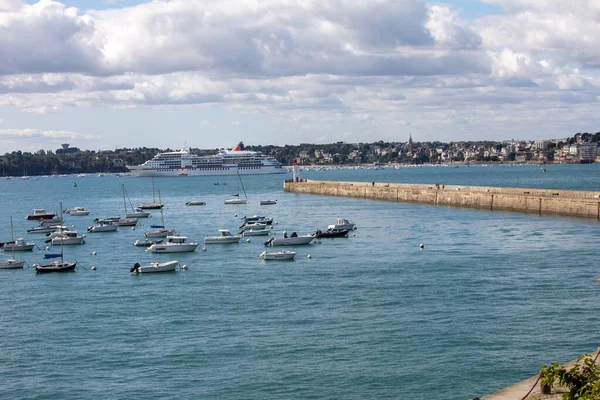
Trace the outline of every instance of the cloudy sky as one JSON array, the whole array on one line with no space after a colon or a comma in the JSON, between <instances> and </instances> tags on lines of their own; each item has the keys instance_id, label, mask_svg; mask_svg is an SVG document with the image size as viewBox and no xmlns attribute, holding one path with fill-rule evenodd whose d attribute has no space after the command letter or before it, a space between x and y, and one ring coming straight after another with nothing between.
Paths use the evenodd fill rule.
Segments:
<instances>
[{"instance_id":1,"label":"cloudy sky","mask_svg":"<svg viewBox=\"0 0 600 400\"><path fill-rule=\"evenodd\" d=\"M205 149L231 146L242 140L248 144L278 144L390 141L406 141L410 133L415 141L496 140L558 138L585 131L600 132L600 45L600 0L451 0L443 3L418 0L89 0L0 0L0 154L16 150L56 149L61 142L92 150L136 147L178 148L184 144Z\"/></svg>"}]
</instances>

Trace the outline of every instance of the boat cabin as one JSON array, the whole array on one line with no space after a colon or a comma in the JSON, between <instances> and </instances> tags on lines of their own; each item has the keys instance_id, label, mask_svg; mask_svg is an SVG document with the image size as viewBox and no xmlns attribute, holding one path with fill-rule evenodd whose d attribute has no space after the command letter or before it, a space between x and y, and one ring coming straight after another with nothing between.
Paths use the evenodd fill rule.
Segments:
<instances>
[{"instance_id":1,"label":"boat cabin","mask_svg":"<svg viewBox=\"0 0 600 400\"><path fill-rule=\"evenodd\" d=\"M183 236L171 236L167 237L167 243L170 244L186 244L187 242L187 237Z\"/></svg>"}]
</instances>

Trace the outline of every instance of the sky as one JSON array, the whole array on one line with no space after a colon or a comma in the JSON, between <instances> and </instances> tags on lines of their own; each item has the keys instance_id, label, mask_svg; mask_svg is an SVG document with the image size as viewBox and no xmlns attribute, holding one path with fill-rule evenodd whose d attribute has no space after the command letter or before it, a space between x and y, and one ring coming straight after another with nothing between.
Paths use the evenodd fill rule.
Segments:
<instances>
[{"instance_id":1,"label":"sky","mask_svg":"<svg viewBox=\"0 0 600 400\"><path fill-rule=\"evenodd\" d=\"M304 143L407 141L410 134L414 141L532 140L569 137L578 132L600 132L599 96L600 92L600 0L455 0L444 2L413 0L109 0L0 0L0 152L54 150L63 142L82 149L97 150L133 147L179 148L185 145L205 149L231 147L241 141L250 145L292 145Z\"/></svg>"}]
</instances>

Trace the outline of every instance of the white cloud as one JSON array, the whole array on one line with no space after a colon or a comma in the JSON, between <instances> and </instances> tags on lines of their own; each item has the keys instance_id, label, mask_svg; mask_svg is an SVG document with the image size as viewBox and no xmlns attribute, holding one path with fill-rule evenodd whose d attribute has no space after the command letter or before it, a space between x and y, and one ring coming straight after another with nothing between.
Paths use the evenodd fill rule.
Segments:
<instances>
[{"instance_id":1,"label":"white cloud","mask_svg":"<svg viewBox=\"0 0 600 400\"><path fill-rule=\"evenodd\" d=\"M112 9L83 11L49 0L29 5L17 0L0 0L0 107L25 111L34 114L62 114L65 110L102 107L126 110L133 108L178 109L209 107L232 115L230 120L203 126L209 130L234 129L243 114L260 115L289 132L289 139L275 132L272 139L293 141L299 131L305 141L343 138L345 132L352 132L357 141L360 135L395 135L399 129L421 129L422 136L451 134L460 123L460 134L475 135L475 128L500 134L502 124L512 130L516 125L525 132L540 131L531 121L545 121L558 110L574 117L592 119L587 113L600 94L600 48L596 44L600 31L600 3L589 1L485 0L504 9L504 14L468 20L461 19L461 10L445 3L426 3L420 0L393 1L311 0L292 2L285 0L192 0L150 1L129 8L114 0ZM563 129L564 125L556 124L548 129ZM562 115L565 125L573 121Z\"/></svg>"}]
</instances>

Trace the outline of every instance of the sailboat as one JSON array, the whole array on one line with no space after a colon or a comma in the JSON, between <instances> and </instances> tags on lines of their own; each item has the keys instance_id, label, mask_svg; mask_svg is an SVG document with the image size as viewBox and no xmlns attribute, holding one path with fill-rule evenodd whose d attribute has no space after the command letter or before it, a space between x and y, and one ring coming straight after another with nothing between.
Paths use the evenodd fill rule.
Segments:
<instances>
[{"instance_id":1,"label":"sailboat","mask_svg":"<svg viewBox=\"0 0 600 400\"><path fill-rule=\"evenodd\" d=\"M163 210L161 207L160 211L161 217L161 221L162 225L159 226L151 225L151 227L159 229L154 231L148 232L146 232L145 235L148 238L163 238L174 234L175 233L175 229L169 229L165 228ZM158 191L159 197L159 202L161 201L160 198L160 190Z\"/></svg>"},{"instance_id":2,"label":"sailboat","mask_svg":"<svg viewBox=\"0 0 600 400\"><path fill-rule=\"evenodd\" d=\"M139 207L135 208L133 206L129 197L127 193L125 192L129 201L130 205L132 209L132 212L127 212L126 210L125 218L129 219L132 218L147 218L150 216L150 212L145 211Z\"/></svg>"},{"instance_id":3,"label":"sailboat","mask_svg":"<svg viewBox=\"0 0 600 400\"><path fill-rule=\"evenodd\" d=\"M120 218L116 223L117 225L122 226L136 226L138 221L136 218L130 219L127 218L127 210L125 198L125 188L123 183L122 185L123 199L125 216Z\"/></svg>"},{"instance_id":4,"label":"sailboat","mask_svg":"<svg viewBox=\"0 0 600 400\"><path fill-rule=\"evenodd\" d=\"M244 198L239 198L239 194L240 193L231 195L233 197L224 201L225 204L248 204L248 200L247 197L239 171L237 173L239 181L242 187L244 194Z\"/></svg>"},{"instance_id":5,"label":"sailboat","mask_svg":"<svg viewBox=\"0 0 600 400\"><path fill-rule=\"evenodd\" d=\"M33 265L37 273L63 272L67 272L74 271L78 261L65 262L63 256L63 245L61 240L60 261L55 261L48 264L42 264L44 265L36 264ZM61 201L60 206L61 220L62 218L62 203ZM62 226L60 229L62 233Z\"/></svg>"},{"instance_id":6,"label":"sailboat","mask_svg":"<svg viewBox=\"0 0 600 400\"><path fill-rule=\"evenodd\" d=\"M13 246L12 254L12 258L0 262L0 269L14 269L23 268L24 266L24 261L20 260L16 260L14 254L14 248ZM11 231L11 239L14 244L14 238L13 223L12 216L10 217Z\"/></svg>"},{"instance_id":7,"label":"sailboat","mask_svg":"<svg viewBox=\"0 0 600 400\"><path fill-rule=\"evenodd\" d=\"M143 209L162 209L164 205L160 202L159 198L159 203L156 203L155 194L154 181L154 177L152 177L153 198L153 202L151 203L143 204L139 204L136 208Z\"/></svg>"}]
</instances>

